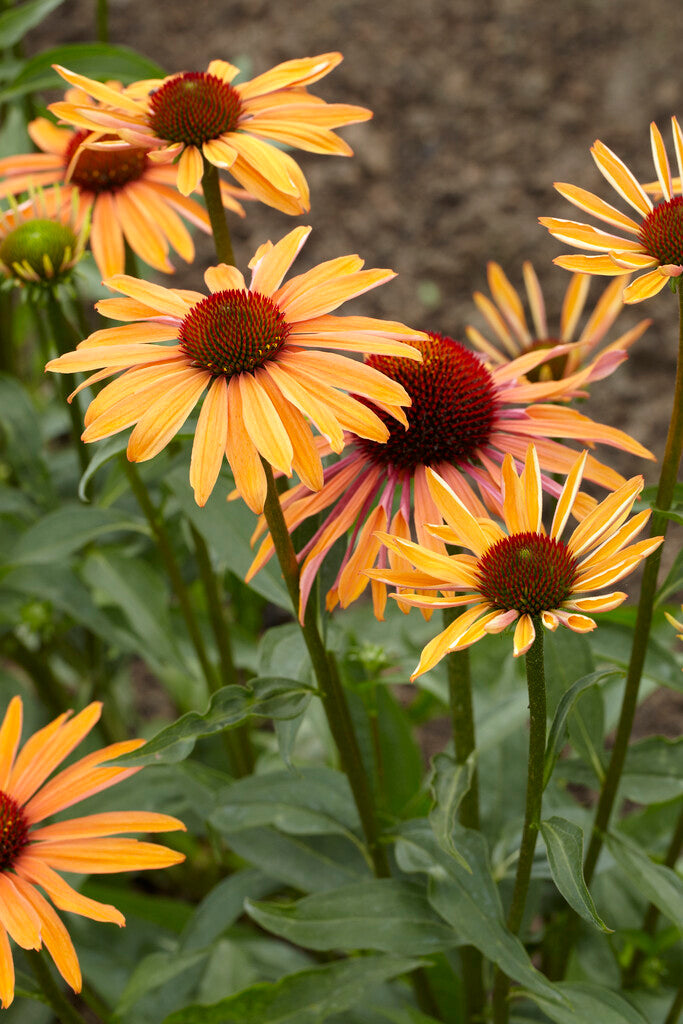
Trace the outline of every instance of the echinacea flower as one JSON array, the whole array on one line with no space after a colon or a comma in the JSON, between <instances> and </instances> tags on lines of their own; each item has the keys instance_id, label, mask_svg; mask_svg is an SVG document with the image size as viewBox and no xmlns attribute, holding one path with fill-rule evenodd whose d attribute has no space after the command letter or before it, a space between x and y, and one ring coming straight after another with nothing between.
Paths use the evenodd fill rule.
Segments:
<instances>
[{"instance_id":1,"label":"echinacea flower","mask_svg":"<svg viewBox=\"0 0 683 1024\"><path fill-rule=\"evenodd\" d=\"M665 612L666 617L671 624L674 628L681 631L677 635L679 640L683 640L683 621L679 621L675 619L672 615L667 612ZM683 613L683 605L681 605L681 610Z\"/></svg>"},{"instance_id":2,"label":"echinacea flower","mask_svg":"<svg viewBox=\"0 0 683 1024\"><path fill-rule=\"evenodd\" d=\"M329 104L308 92L307 86L323 78L343 59L340 53L327 53L318 56L288 61L253 79L232 85L240 69L222 60L212 60L205 72L184 72L161 79L135 83L120 93L105 85L55 65L60 76L106 106L105 111L73 102L53 104L50 109L65 121L86 129L113 132L134 146L153 151L154 160L177 160L177 187L185 196L198 187L203 175L203 161L226 170L257 199L284 212L297 215L309 209L308 185L296 161L271 143L280 143L317 153L350 156L353 150L331 129L369 119L373 115L365 108L344 104Z\"/></svg>"},{"instance_id":3,"label":"echinacea flower","mask_svg":"<svg viewBox=\"0 0 683 1024\"><path fill-rule=\"evenodd\" d=\"M522 297L510 282L500 265L492 261L487 264L487 276L491 298L480 292L474 292L474 301L494 335L493 342L472 325L466 328L467 339L495 365L501 365L525 352L571 343L565 354L543 364L534 371L530 379L556 379L568 376L585 365L613 325L623 308L622 292L627 282L618 277L605 288L577 339L575 334L585 306L591 281L590 275L577 273L572 276L564 297L558 327L549 326L543 293L531 261L523 263L523 276L532 323L528 324ZM651 320L643 320L602 349L603 354L627 350L644 332ZM601 363L601 371L611 373L606 363Z\"/></svg>"},{"instance_id":4,"label":"echinacea flower","mask_svg":"<svg viewBox=\"0 0 683 1024\"><path fill-rule=\"evenodd\" d=\"M530 444L522 473L518 476L511 456L506 456L503 466L504 516L506 531L489 518L473 515L442 477L428 469L426 482L439 515L446 523L426 527L440 541L467 549L473 554L447 555L388 533L380 536L388 548L415 567L411 570L371 570L369 575L388 584L433 592L413 596L401 594L401 602L434 609L472 605L425 646L412 679L433 668L448 652L467 648L489 633L497 633L516 622L513 645L515 657L526 653L534 641L537 624L553 631L561 624L579 633L591 632L597 625L586 613L606 612L619 606L628 596L622 592L596 594L630 573L664 541L662 536L631 543L646 524L651 514L648 509L628 518L636 498L643 489L643 477L635 477L625 482L584 517L566 542L560 539L574 504L586 463L586 452L578 458L567 477L548 534L542 524L542 484L536 449Z\"/></svg>"},{"instance_id":5,"label":"echinacea flower","mask_svg":"<svg viewBox=\"0 0 683 1024\"><path fill-rule=\"evenodd\" d=\"M92 213L91 249L101 274L105 277L124 272L126 242L139 257L157 270L169 273L174 269L168 258L169 245L187 262L194 260L194 244L182 218L208 233L211 229L207 213L196 201L179 194L175 187L176 169L169 166L157 166L150 161L144 149L130 147L113 135L94 134L87 128L76 131L58 127L47 118L41 117L29 123L28 132L40 153L18 155L0 159L0 197L19 194L33 187L59 184L64 200L71 201L78 196L82 216ZM222 183L222 196L225 207L242 216L243 211L235 196L244 197L242 191ZM76 88L65 93L66 102L87 109L100 109L86 93ZM89 138L99 138L99 148L87 148ZM121 89L120 84L112 82L106 87L114 92Z\"/></svg>"},{"instance_id":6,"label":"echinacea flower","mask_svg":"<svg viewBox=\"0 0 683 1024\"><path fill-rule=\"evenodd\" d=\"M66 927L45 896L59 909L99 921L125 925L125 919L118 909L80 894L61 877L60 870L80 874L109 873L167 867L185 860L183 854L159 845L119 836L134 832L146 833L185 830L185 826L177 819L164 814L144 812L99 813L41 824L48 818L136 773L140 768L109 767L106 763L143 745L143 740L122 741L88 754L58 773L52 774L99 721L101 704L94 702L72 718L68 711L31 736L19 751L23 712L22 700L15 696L9 703L0 730L0 1002L5 1009L14 999L14 967L9 938L26 950L46 947L61 975L74 991L81 991L81 974L77 956Z\"/></svg>"},{"instance_id":7,"label":"echinacea flower","mask_svg":"<svg viewBox=\"0 0 683 1024\"><path fill-rule=\"evenodd\" d=\"M423 355L423 363L411 363L389 356L371 356L366 363L402 384L412 401L407 411L408 431L379 411L390 432L386 444L351 435L347 439L350 452L324 470L324 488L312 496L303 486L292 487L280 498L290 533L309 517L330 509L320 527L299 554L301 565L301 617L317 570L337 540L352 529L339 573L327 597L327 608L345 607L360 596L369 582L363 570L386 565L387 551L376 532L386 530L403 538L415 537L426 547L445 553L445 545L425 528L439 516L427 484L428 467L441 474L473 514L502 513L502 463L507 453L523 460L529 441L536 442L540 467L548 474L568 474L577 452L553 438L575 438L585 443L602 442L651 459L650 453L629 436L560 405L541 404L543 399L568 396L599 371L604 359L614 369L616 352L601 356L579 372L557 381L527 382L526 376L548 361L565 355L565 346L529 352L500 366L489 368L481 357L451 338L431 332L425 339L416 343ZM610 490L620 486L625 479L591 456L587 457L585 477ZM248 581L274 552L269 535L264 541L247 575ZM372 584L375 613L381 619L387 594L381 582ZM559 495L560 485L546 474L541 482L548 493ZM593 501L582 494L575 504L576 512L586 515ZM266 528L262 520L255 537Z\"/></svg>"},{"instance_id":8,"label":"echinacea flower","mask_svg":"<svg viewBox=\"0 0 683 1024\"><path fill-rule=\"evenodd\" d=\"M650 126L651 147L662 200L654 204L647 191L615 153L597 139L590 151L599 170L620 195L639 215L635 220L587 190L565 183L554 183L557 191L581 210L625 233L624 237L575 221L544 217L539 220L553 236L574 246L602 254L586 256L567 255L554 259L556 264L570 270L599 275L625 275L640 270L647 271L626 287L623 294L624 302L631 303L639 302L656 294L672 279L683 273L683 196L681 192L681 176L683 172L683 137L677 119L673 116L672 123L674 145L679 173L679 179L672 179L669 163L661 134L653 121Z\"/></svg>"},{"instance_id":9,"label":"echinacea flower","mask_svg":"<svg viewBox=\"0 0 683 1024\"><path fill-rule=\"evenodd\" d=\"M24 285L55 285L65 278L79 261L83 253L88 234L88 219L81 216L77 196L62 202L53 195L40 190L22 204L12 203L9 209L0 211L0 273Z\"/></svg>"},{"instance_id":10,"label":"echinacea flower","mask_svg":"<svg viewBox=\"0 0 683 1024\"><path fill-rule=\"evenodd\" d=\"M420 360L420 352L406 343L424 337L403 324L367 318L328 315L344 302L395 277L391 270L362 270L363 262L357 255L335 258L281 283L312 229L299 226L278 242L262 244L251 262L252 275L249 289L237 268L224 264L208 269L204 277L211 295L166 288L120 274L105 283L128 298L105 299L96 305L103 315L133 323L96 332L71 352L49 362L46 369L59 372L98 371L76 389L125 371L97 395L86 412L84 442L100 440L136 423L127 447L130 461L150 460L175 436L207 388L195 433L189 477L199 505L205 504L213 488L225 455L229 461L239 493L255 512L263 511L267 483L261 457L282 473L296 472L311 490L322 487L322 464L306 416L317 426L335 452L343 450L345 428L381 445L390 435L384 416L406 422L402 407L410 401L403 386L372 367L327 350L389 354L398 359ZM374 412L349 392L376 403L383 415Z\"/></svg>"}]
</instances>

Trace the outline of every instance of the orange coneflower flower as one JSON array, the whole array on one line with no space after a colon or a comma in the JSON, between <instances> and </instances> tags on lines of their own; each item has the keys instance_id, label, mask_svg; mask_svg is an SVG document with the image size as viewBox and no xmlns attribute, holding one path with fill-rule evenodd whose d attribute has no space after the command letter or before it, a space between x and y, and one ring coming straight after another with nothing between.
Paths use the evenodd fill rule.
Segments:
<instances>
[{"instance_id":1,"label":"orange coneflower flower","mask_svg":"<svg viewBox=\"0 0 683 1024\"><path fill-rule=\"evenodd\" d=\"M115 136L93 135L90 129L71 130L59 127L43 116L28 124L29 135L41 152L8 157L0 160L0 197L22 193L33 187L57 184L65 202L78 197L82 217L92 213L91 248L102 277L124 272L125 241L138 256L155 269L169 273L174 269L168 258L169 245L187 262L194 260L194 243L181 217L208 233L211 229L207 212L195 201L180 195L175 188L176 168L152 164L143 149L126 146ZM67 102L94 111L101 108L83 90L71 89L65 94ZM244 197L241 191L222 184L222 196L225 206L243 217L243 211L235 196ZM86 148L90 137L105 141L98 149ZM107 86L113 93L121 89L120 84L111 82Z\"/></svg>"},{"instance_id":2,"label":"orange coneflower flower","mask_svg":"<svg viewBox=\"0 0 683 1024\"><path fill-rule=\"evenodd\" d=\"M529 352L499 367L487 368L482 358L455 340L430 332L426 339L416 343L423 355L422 364L408 363L390 356L372 356L367 362L404 386L411 400L407 432L380 412L390 432L386 444L350 435L347 439L351 452L325 470L323 490L311 496L302 485L289 490L281 499L290 533L308 517L331 508L324 522L301 552L301 616L317 570L336 541L354 527L335 583L327 596L328 610L339 602L344 607L360 596L368 582L362 570L386 565L387 552L376 531L389 529L392 534L407 538L415 535L422 545L446 553L442 542L427 530L425 524L438 520L438 512L427 485L428 467L442 475L473 514L502 513L502 462L508 453L522 460L530 440L536 441L541 468L547 473L569 473L577 453L552 438L577 438L585 443L603 442L652 459L650 453L625 433L598 423L565 406L540 404L541 399L568 396L598 371L603 358L614 368L613 354L600 358L579 372L556 382L528 382L524 377L548 361L564 355L566 347ZM586 465L586 478L612 490L621 485L625 478L590 456ZM247 576L249 580L273 553L272 542L267 536ZM382 618L387 593L381 581L373 585L374 614ZM543 489L558 496L561 488L549 475L542 476ZM585 515L593 504L584 494L576 507ZM255 537L266 528L262 521Z\"/></svg>"},{"instance_id":3,"label":"orange coneflower flower","mask_svg":"<svg viewBox=\"0 0 683 1024\"><path fill-rule=\"evenodd\" d=\"M11 699L0 728L0 1002L5 1009L14 999L14 967L8 936L24 949L47 948L64 980L76 991L81 991L81 974L77 956L66 928L43 893L59 908L99 921L125 925L125 918L115 907L98 902L77 892L57 872L63 871L81 874L108 873L166 867L183 861L185 855L158 845L129 838L110 838L132 832L159 832L186 829L182 822L168 815L144 812L102 813L40 825L44 820L134 774L141 769L109 767L106 763L144 744L142 740L123 741L89 754L55 775L51 774L88 734L101 716L101 704L94 702L72 718L68 711L29 738L18 753L23 711L21 698Z\"/></svg>"},{"instance_id":4,"label":"orange coneflower flower","mask_svg":"<svg viewBox=\"0 0 683 1024\"><path fill-rule=\"evenodd\" d=\"M372 367L326 350L387 353L398 359L420 360L420 352L404 342L424 337L402 324L363 317L341 317L328 315L344 302L395 277L391 270L362 270L363 262L357 255L330 260L282 284L283 279L312 229L299 226L274 245L262 245L251 262L252 274L249 289L237 268L223 264L209 269L204 276L211 295L163 288L131 277L117 276L105 283L129 297L103 300L96 306L105 317L140 322L96 332L74 350L50 362L46 368L59 372L99 370L81 388L124 370L123 375L100 392L87 409L84 441L100 440L136 423L127 448L130 461L144 461L159 453L182 426L204 391L209 388L196 427L189 478L201 506L211 494L225 454L230 464L238 491L253 511L262 512L267 483L260 457L288 476L294 469L310 489L319 489L323 481L320 456L305 416L309 417L338 453L344 446L344 427L379 444L390 436L383 415L406 422L402 407L410 402L403 386ZM381 416L348 392L377 403Z\"/></svg>"},{"instance_id":5,"label":"orange coneflower flower","mask_svg":"<svg viewBox=\"0 0 683 1024\"><path fill-rule=\"evenodd\" d=\"M445 596L400 594L400 602L431 608L473 605L426 645L412 679L434 667L449 652L470 646L487 634L499 632L515 622L514 656L526 654L535 639L535 622L554 632L560 623L579 633L592 631L597 625L585 612L603 612L617 607L627 598L624 592L595 595L634 570L665 539L659 536L630 544L651 517L648 509L627 520L633 505L643 486L642 476L627 481L592 510L575 529L566 543L560 539L574 504L586 462L586 452L579 457L569 473L556 508L548 536L542 524L542 481L536 450L530 444L522 473L518 476L511 456L506 456L503 466L504 518L507 532L489 518L473 515L442 478L428 469L427 486L440 516L447 524L427 527L430 533L441 541L466 548L474 554L447 555L388 533L380 536L389 549L414 566L414 570L371 570L369 575L391 585L441 593Z\"/></svg>"},{"instance_id":6,"label":"orange coneflower flower","mask_svg":"<svg viewBox=\"0 0 683 1024\"><path fill-rule=\"evenodd\" d=\"M154 160L177 160L177 188L186 195L198 187L203 173L203 159L227 171L256 198L286 213L297 215L309 209L308 185L297 163L287 154L270 143L275 142L318 153L351 156L353 151L332 129L371 118L370 110L346 104L330 104L308 93L307 86L326 76L343 58L338 52L284 62L254 79L231 85L240 70L223 60L211 60L206 72L184 72L162 79L135 83L119 94L107 86L55 65L58 74L109 108L96 110L72 102L55 104L49 108L63 120L89 130L115 132L132 145L155 151Z\"/></svg>"},{"instance_id":7,"label":"orange coneflower flower","mask_svg":"<svg viewBox=\"0 0 683 1024\"><path fill-rule=\"evenodd\" d=\"M637 270L648 271L627 286L622 296L627 303L638 302L658 293L668 281L683 273L683 196L681 192L681 176L683 172L683 137L677 119L672 117L674 145L680 177L673 180L661 134L653 121L650 127L652 154L663 201L654 205L647 192L649 186L640 184L629 169L607 146L597 140L590 151L601 173L620 195L640 216L635 220L586 190L566 183L555 183L556 190L580 209L626 233L628 237L622 237L579 222L547 217L539 218L552 235L576 247L604 254L589 256L562 256L553 260L556 264L570 270L599 275L625 275Z\"/></svg>"},{"instance_id":8,"label":"orange coneflower flower","mask_svg":"<svg viewBox=\"0 0 683 1024\"><path fill-rule=\"evenodd\" d=\"M558 328L549 327L543 293L531 261L523 262L523 276L532 322L530 327L525 314L523 299L510 282L499 264L492 261L487 264L487 276L491 298L480 292L473 293L475 302L495 337L493 343L473 326L466 327L467 339L495 365L501 365L525 352L571 343L565 354L543 364L533 372L533 379L556 379L570 375L585 365L614 323L623 308L622 292L627 282L618 277L606 287L576 341L575 333L585 306L591 279L590 275L577 273L572 276L564 297ZM618 361L621 357L615 354L628 349L644 332L652 321L643 320L602 349L602 354L613 353ZM594 366L604 376L613 370L606 360ZM588 380L596 379L595 373Z\"/></svg>"}]
</instances>

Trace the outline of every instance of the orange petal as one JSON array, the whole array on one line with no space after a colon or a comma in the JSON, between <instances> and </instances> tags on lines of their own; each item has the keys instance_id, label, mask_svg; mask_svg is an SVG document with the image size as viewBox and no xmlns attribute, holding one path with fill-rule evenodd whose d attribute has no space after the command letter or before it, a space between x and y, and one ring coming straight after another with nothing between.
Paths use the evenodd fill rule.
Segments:
<instances>
[{"instance_id":1,"label":"orange petal","mask_svg":"<svg viewBox=\"0 0 683 1024\"><path fill-rule=\"evenodd\" d=\"M8 1008L12 1003L14 999L14 995L15 975L12 954L6 930L0 926L0 1004L3 1009Z\"/></svg>"},{"instance_id":2,"label":"orange petal","mask_svg":"<svg viewBox=\"0 0 683 1024\"><path fill-rule=\"evenodd\" d=\"M260 257L253 267L251 290L270 296L279 288L285 275L290 268L310 234L312 228L301 225L286 235Z\"/></svg>"},{"instance_id":3,"label":"orange petal","mask_svg":"<svg viewBox=\"0 0 683 1024\"><path fill-rule=\"evenodd\" d=\"M257 514L262 514L267 491L267 481L259 453L247 431L243 419L241 393L236 376L232 376L228 386L228 430L226 448L226 456L230 464L237 489L249 508Z\"/></svg>"},{"instance_id":4,"label":"orange petal","mask_svg":"<svg viewBox=\"0 0 683 1024\"><path fill-rule=\"evenodd\" d=\"M182 195L187 196L197 189L200 184L203 173L203 160L201 151L194 146L185 146L178 162L177 188Z\"/></svg>"},{"instance_id":5,"label":"orange petal","mask_svg":"<svg viewBox=\"0 0 683 1024\"><path fill-rule=\"evenodd\" d=\"M7 707L0 730L0 791L6 790L13 766L21 735L23 712L22 702L20 696L14 696Z\"/></svg>"},{"instance_id":6,"label":"orange petal","mask_svg":"<svg viewBox=\"0 0 683 1024\"><path fill-rule=\"evenodd\" d=\"M228 429L228 389L225 377L219 376L212 383L202 405L196 429L192 450L190 470L190 484L193 488L196 502L200 507L204 506L210 495L218 477L225 453Z\"/></svg>"},{"instance_id":7,"label":"orange petal","mask_svg":"<svg viewBox=\"0 0 683 1024\"><path fill-rule=\"evenodd\" d=\"M97 195L93 207L93 216L90 242L95 261L103 278L108 278L114 275L123 273L125 265L125 251L123 235L117 214L116 206L113 194L109 192L104 191Z\"/></svg>"},{"instance_id":8,"label":"orange petal","mask_svg":"<svg viewBox=\"0 0 683 1024\"><path fill-rule=\"evenodd\" d=\"M243 275L236 267L226 264L220 264L208 268L204 275L204 279L207 286L212 293L227 290L246 290L246 286Z\"/></svg>"},{"instance_id":9,"label":"orange petal","mask_svg":"<svg viewBox=\"0 0 683 1024\"><path fill-rule=\"evenodd\" d=\"M292 470L293 447L282 422L279 413L265 389L261 387L255 376L250 373L244 373L236 377L241 396L242 416L245 427L254 444L264 458L283 473L290 477Z\"/></svg>"},{"instance_id":10,"label":"orange petal","mask_svg":"<svg viewBox=\"0 0 683 1024\"><path fill-rule=\"evenodd\" d=\"M93 920L117 924L121 927L125 925L125 917L114 907L91 899L79 893L74 889L36 853L30 854L23 852L15 864L16 873L29 882L40 886L59 909L79 914Z\"/></svg>"},{"instance_id":11,"label":"orange petal","mask_svg":"<svg viewBox=\"0 0 683 1024\"><path fill-rule=\"evenodd\" d=\"M159 453L181 428L194 408L198 400L212 377L208 371L196 370L193 380L179 384L153 403L140 418L130 436L126 455L130 461L136 462L149 460Z\"/></svg>"},{"instance_id":12,"label":"orange petal","mask_svg":"<svg viewBox=\"0 0 683 1024\"><path fill-rule=\"evenodd\" d=\"M535 628L532 618L527 614L523 614L520 618L515 629L513 641L513 653L514 657L518 657L528 652L535 639Z\"/></svg>"},{"instance_id":13,"label":"orange petal","mask_svg":"<svg viewBox=\"0 0 683 1024\"><path fill-rule=\"evenodd\" d=\"M58 841L102 837L131 832L141 832L145 833L186 830L185 826L179 819L163 814L152 812L106 812L58 822L31 831L31 838L36 841L49 840ZM41 847L34 847L34 852L39 855Z\"/></svg>"},{"instance_id":14,"label":"orange petal","mask_svg":"<svg viewBox=\"0 0 683 1024\"><path fill-rule=\"evenodd\" d=\"M60 974L75 992L81 992L82 978L78 959L67 929L54 910L34 886L16 875L13 880L15 886L37 915L40 923L42 941L49 952Z\"/></svg>"},{"instance_id":15,"label":"orange petal","mask_svg":"<svg viewBox=\"0 0 683 1024\"><path fill-rule=\"evenodd\" d=\"M290 60L279 64L263 74L247 82L238 84L236 88L241 98L245 100L279 90L313 83L326 75L342 61L342 55L337 52L330 52L313 57Z\"/></svg>"},{"instance_id":16,"label":"orange petal","mask_svg":"<svg viewBox=\"0 0 683 1024\"><path fill-rule=\"evenodd\" d=\"M14 885L10 874L3 871L0 875L0 926L7 931L13 940L24 949L41 949L40 921L38 916L30 905Z\"/></svg>"},{"instance_id":17,"label":"orange petal","mask_svg":"<svg viewBox=\"0 0 683 1024\"><path fill-rule=\"evenodd\" d=\"M26 803L52 772L90 732L101 716L102 706L100 702L93 702L69 721L58 719L59 727L46 736L42 729L43 739L37 750L32 748L30 760L26 753L30 740L25 746L17 759L9 780L8 789L14 799L21 805Z\"/></svg>"},{"instance_id":18,"label":"orange petal","mask_svg":"<svg viewBox=\"0 0 683 1024\"><path fill-rule=\"evenodd\" d=\"M599 170L621 196L644 217L650 213L653 207L651 201L641 186L627 167L611 150L597 139L591 150L591 154Z\"/></svg>"},{"instance_id":19,"label":"orange petal","mask_svg":"<svg viewBox=\"0 0 683 1024\"><path fill-rule=\"evenodd\" d=\"M184 861L185 855L176 851L156 844L141 842L135 839L118 839L96 838L80 840L76 842L60 841L45 841L40 844L39 855L42 861L49 866L61 870L85 874L114 873L167 867Z\"/></svg>"},{"instance_id":20,"label":"orange petal","mask_svg":"<svg viewBox=\"0 0 683 1024\"><path fill-rule=\"evenodd\" d=\"M643 275L637 278L624 290L623 297L625 303L630 304L639 302L658 294L665 286L669 278L659 268L651 272Z\"/></svg>"}]
</instances>

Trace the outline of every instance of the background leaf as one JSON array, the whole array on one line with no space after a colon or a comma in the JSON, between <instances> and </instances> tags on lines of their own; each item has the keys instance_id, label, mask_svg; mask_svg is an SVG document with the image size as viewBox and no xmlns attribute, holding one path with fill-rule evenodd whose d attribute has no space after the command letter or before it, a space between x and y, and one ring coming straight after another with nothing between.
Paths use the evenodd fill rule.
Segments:
<instances>
[{"instance_id":1,"label":"background leaf","mask_svg":"<svg viewBox=\"0 0 683 1024\"><path fill-rule=\"evenodd\" d=\"M639 893L643 895L658 908L660 912L680 928L683 917L683 882L673 870L663 865L657 864L648 856L647 852L631 840L612 832L607 835L605 842L611 854Z\"/></svg>"},{"instance_id":2,"label":"background leaf","mask_svg":"<svg viewBox=\"0 0 683 1024\"><path fill-rule=\"evenodd\" d=\"M582 917L604 932L613 932L599 916L585 882L583 872L583 831L578 825L565 819L556 816L541 822L540 830L544 841L553 878L557 887L572 908Z\"/></svg>"},{"instance_id":3,"label":"background leaf","mask_svg":"<svg viewBox=\"0 0 683 1024\"><path fill-rule=\"evenodd\" d=\"M101 43L74 43L63 45L43 52L25 62L21 70L0 92L0 103L23 96L28 93L46 90L65 90L66 84L52 68L52 64L60 64L80 74L99 80L117 80L125 84L144 79L164 77L164 72L157 64L130 48Z\"/></svg>"},{"instance_id":4,"label":"background leaf","mask_svg":"<svg viewBox=\"0 0 683 1024\"><path fill-rule=\"evenodd\" d=\"M30 1L3 11L0 15L0 48L9 48L22 39L26 32L37 25L53 10L61 4L64 0L28 0Z\"/></svg>"}]
</instances>

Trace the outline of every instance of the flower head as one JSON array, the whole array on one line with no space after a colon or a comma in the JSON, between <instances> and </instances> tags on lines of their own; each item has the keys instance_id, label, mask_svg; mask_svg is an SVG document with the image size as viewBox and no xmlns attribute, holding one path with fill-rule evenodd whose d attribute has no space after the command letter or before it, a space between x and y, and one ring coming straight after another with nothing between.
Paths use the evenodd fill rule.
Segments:
<instances>
[{"instance_id":1,"label":"flower head","mask_svg":"<svg viewBox=\"0 0 683 1024\"><path fill-rule=\"evenodd\" d=\"M88 734L101 716L101 704L92 703L77 715L63 714L31 737L19 751L23 710L20 697L11 699L0 728L0 1001L6 1009L14 998L14 967L8 936L25 950L46 947L61 975L76 992L81 990L81 975L78 960L66 927L45 896L58 908L99 921L125 925L125 919L117 909L80 894L61 877L59 871L93 874L167 867L185 859L182 854L159 845L128 838L111 838L125 833L185 830L181 821L163 814L142 812L101 813L42 824L48 818L136 773L140 768L107 767L108 762L143 745L142 739L120 742L86 755L55 775L54 771Z\"/></svg>"},{"instance_id":2,"label":"flower head","mask_svg":"<svg viewBox=\"0 0 683 1024\"><path fill-rule=\"evenodd\" d=\"M647 271L626 287L623 294L624 302L636 303L658 293L668 281L681 275L683 271L683 197L680 193L683 170L683 137L677 119L673 116L672 123L674 145L679 173L677 180L672 178L666 151L661 134L653 121L650 126L651 146L659 186L642 185L616 154L597 139L591 151L598 169L619 194L639 215L635 220L588 191L566 183L555 183L556 189L575 206L624 233L627 237L610 233L580 222L544 217L539 220L556 237L576 247L603 254L588 256L561 256L553 261L564 268L585 273L611 276L628 274L640 270ZM662 195L662 200L655 205L648 194L648 188Z\"/></svg>"},{"instance_id":3,"label":"flower head","mask_svg":"<svg viewBox=\"0 0 683 1024\"><path fill-rule=\"evenodd\" d=\"M393 278L390 270L362 270L363 262L357 255L330 260L282 284L283 279L311 231L299 226L278 242L262 244L252 261L250 287L236 268L224 264L208 269L204 278L211 294L168 289L120 274L105 283L128 298L105 299L96 305L103 315L132 323L94 333L71 352L48 363L47 369L62 372L98 370L78 388L125 371L97 395L86 412L84 441L96 441L136 423L128 444L128 459L141 462L157 455L176 434L206 390L193 444L190 478L198 504L203 505L211 494L225 454L230 464L239 493L254 511L262 512L267 489L261 457L287 476L294 470L311 490L322 487L322 464L305 416L312 420L334 451L340 452L345 444L344 428L382 444L390 430L366 402L373 402L383 413L405 424L402 407L410 401L403 386L372 367L327 350L388 353L400 360L421 358L419 351L404 343L423 336L402 324L361 317L341 317L328 315L345 301Z\"/></svg>"},{"instance_id":4,"label":"flower head","mask_svg":"<svg viewBox=\"0 0 683 1024\"><path fill-rule=\"evenodd\" d=\"M559 496L560 486L548 474L570 472L577 452L553 438L576 438L607 443L647 457L649 453L629 436L562 406L541 404L542 399L569 396L598 370L604 357L614 368L613 355L601 356L582 370L557 381L528 382L524 376L567 352L565 346L530 352L490 369L480 356L451 338L432 333L416 344L422 352L422 363L408 362L390 355L371 356L366 363L402 384L409 396L408 430L376 408L390 433L385 443L348 434L349 454L325 469L323 490L313 496L302 486L291 488L281 499L290 532L309 517L329 509L324 522L301 552L301 617L317 570L337 540L352 529L339 573L326 599L329 610L339 602L344 608L361 595L369 582L363 570L387 565L387 550L376 532L386 530L402 538L416 537L423 546L445 553L444 544L424 526L440 516L427 485L428 467L441 474L475 516L503 512L501 464L508 453L522 460L529 442L536 442L544 490ZM624 478L590 456L586 463L585 478L611 489L622 485ZM246 577L250 579L273 553L271 537L266 537ZM375 614L382 618L387 591L379 579L372 584ZM585 515L593 505L590 498L581 494L575 505L577 513ZM255 537L266 528L262 521Z\"/></svg>"},{"instance_id":5,"label":"flower head","mask_svg":"<svg viewBox=\"0 0 683 1024\"><path fill-rule=\"evenodd\" d=\"M430 608L472 605L426 646L412 679L434 667L448 652L468 647L489 633L499 632L515 622L514 656L528 652L539 623L553 632L561 623L578 633L593 631L597 624L584 612L603 612L617 607L627 598L624 592L594 595L634 570L664 539L656 537L631 544L651 516L647 509L628 520L634 502L644 486L642 476L626 481L584 517L566 542L560 538L574 505L586 463L586 452L579 457L569 473L556 508L549 534L543 528L541 476L536 449L530 444L522 473L518 476L511 456L506 456L503 467L504 518L506 531L489 518L473 515L442 478L429 469L426 483L444 525L427 526L427 531L444 542L469 550L472 554L449 555L389 534L381 534L382 542L415 569L371 570L369 575L393 586L423 590L420 595L400 595L400 602Z\"/></svg>"},{"instance_id":6,"label":"flower head","mask_svg":"<svg viewBox=\"0 0 683 1024\"><path fill-rule=\"evenodd\" d=\"M182 218L209 233L210 225L207 213L196 201L179 195L175 188L176 168L152 164L143 148L130 147L113 134L94 133L87 127L76 130L59 128L47 118L41 117L28 124L28 132L41 153L12 156L0 160L0 197L19 194L32 187L58 184L64 201L73 201L78 198L82 217L92 214L91 248L102 277L124 272L125 241L139 257L157 270L169 273L174 269L168 258L169 246L188 262L194 260L194 244ZM80 89L69 89L65 95L66 102L94 112L103 108ZM226 207L243 216L243 211L235 196L245 197L241 190L222 184L222 198ZM109 82L107 88L114 92L121 92L120 83ZM97 141L97 149L90 146L92 141Z\"/></svg>"},{"instance_id":7,"label":"flower head","mask_svg":"<svg viewBox=\"0 0 683 1024\"><path fill-rule=\"evenodd\" d=\"M486 268L491 298L480 292L474 292L474 301L493 333L493 342L472 325L466 328L468 340L494 365L501 365L525 352L567 344L567 351L535 369L528 379L559 379L570 375L587 364L623 309L622 293L626 282L618 277L605 289L577 339L573 338L585 306L591 279L590 275L575 273L572 277L565 294L558 326L555 330L549 326L543 294L531 261L523 263L523 276L532 321L530 326L525 315L523 299L497 263L491 261ZM628 349L644 332L652 321L645 319L602 349L603 361L594 363L594 370L588 381L611 372L609 361L604 357L611 353L616 362L621 358L620 353Z\"/></svg>"},{"instance_id":8,"label":"flower head","mask_svg":"<svg viewBox=\"0 0 683 1024\"><path fill-rule=\"evenodd\" d=\"M53 286L66 278L82 256L88 235L89 223L79 213L78 200L62 202L59 197L41 190L21 204L12 203L8 210L0 211L0 272L24 285Z\"/></svg>"},{"instance_id":9,"label":"flower head","mask_svg":"<svg viewBox=\"0 0 683 1024\"><path fill-rule=\"evenodd\" d=\"M319 56L288 61L251 80L232 85L240 69L222 60L211 61L206 72L183 72L164 79L136 83L121 92L56 65L56 69L63 78L106 106L104 111L73 102L56 104L49 108L65 121L90 130L114 132L133 146L153 151L154 161L177 161L177 188L186 196L199 185L203 171L203 160L228 171L249 193L267 204L295 216L309 209L308 185L297 163L286 153L274 146L273 142L323 154L352 155L352 150L332 129L371 118L370 110L345 104L329 104L308 92L307 86L327 75L342 59L339 53L326 53Z\"/></svg>"}]
</instances>

